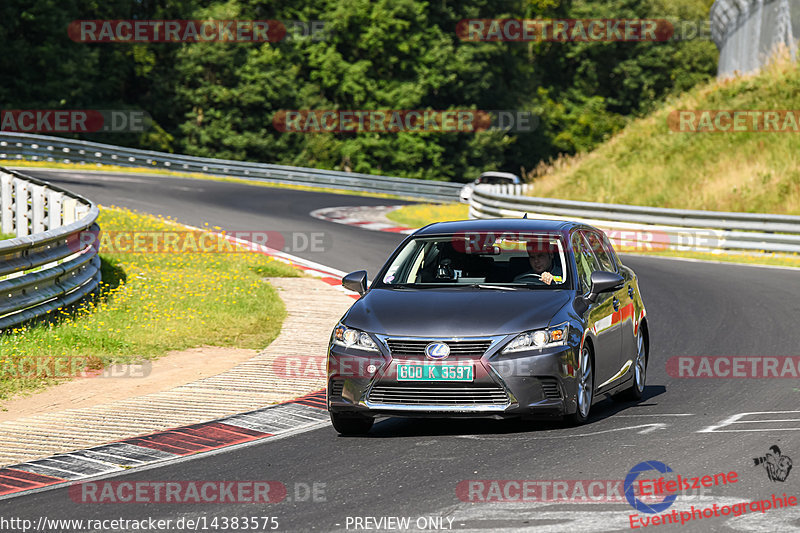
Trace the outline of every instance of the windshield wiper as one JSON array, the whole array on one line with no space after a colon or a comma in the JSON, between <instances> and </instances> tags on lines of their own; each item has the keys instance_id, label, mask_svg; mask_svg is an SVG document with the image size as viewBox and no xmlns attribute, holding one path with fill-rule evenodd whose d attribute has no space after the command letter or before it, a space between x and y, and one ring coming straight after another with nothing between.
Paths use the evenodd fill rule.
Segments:
<instances>
[{"instance_id":1,"label":"windshield wiper","mask_svg":"<svg viewBox=\"0 0 800 533\"><path fill-rule=\"evenodd\" d=\"M489 289L501 290L510 291L514 291L519 290L517 287L497 285L479 284L473 284L469 286L474 288Z\"/></svg>"},{"instance_id":2,"label":"windshield wiper","mask_svg":"<svg viewBox=\"0 0 800 533\"><path fill-rule=\"evenodd\" d=\"M386 288L416 289L425 288L433 288L454 287L459 285L452 283L402 283L400 284L387 284Z\"/></svg>"},{"instance_id":3,"label":"windshield wiper","mask_svg":"<svg viewBox=\"0 0 800 533\"><path fill-rule=\"evenodd\" d=\"M409 283L407 284L399 284L387 285L387 288L398 289L414 289L437 288L472 288L489 289L511 291L519 290L523 285L516 287L497 285L474 283L470 284L448 283L423 283L421 284Z\"/></svg>"}]
</instances>

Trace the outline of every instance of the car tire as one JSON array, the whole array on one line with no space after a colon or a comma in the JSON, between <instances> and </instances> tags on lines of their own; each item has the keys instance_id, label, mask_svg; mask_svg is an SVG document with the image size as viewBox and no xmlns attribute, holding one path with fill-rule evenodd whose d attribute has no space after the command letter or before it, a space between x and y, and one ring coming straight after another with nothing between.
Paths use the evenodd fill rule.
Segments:
<instances>
[{"instance_id":1,"label":"car tire","mask_svg":"<svg viewBox=\"0 0 800 533\"><path fill-rule=\"evenodd\" d=\"M578 382L576 398L576 411L565 418L572 425L582 425L588 420L594 395L594 388L593 357L592 352L588 344L584 344L581 353L581 359L577 378Z\"/></svg>"},{"instance_id":2,"label":"car tire","mask_svg":"<svg viewBox=\"0 0 800 533\"><path fill-rule=\"evenodd\" d=\"M612 397L618 401L638 401L642 399L644 389L646 385L646 370L648 359L648 353L646 337L642 327L639 327L637 335L637 354L633 366L633 376L630 387Z\"/></svg>"},{"instance_id":3,"label":"car tire","mask_svg":"<svg viewBox=\"0 0 800 533\"><path fill-rule=\"evenodd\" d=\"M369 432L374 422L373 418L360 415L347 415L330 412L330 416L333 427L341 436L350 436L363 435Z\"/></svg>"}]
</instances>

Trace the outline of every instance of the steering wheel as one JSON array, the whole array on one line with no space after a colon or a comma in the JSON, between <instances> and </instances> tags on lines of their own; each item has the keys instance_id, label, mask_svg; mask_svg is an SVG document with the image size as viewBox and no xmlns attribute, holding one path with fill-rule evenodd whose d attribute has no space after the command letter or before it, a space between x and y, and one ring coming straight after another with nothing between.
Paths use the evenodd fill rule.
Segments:
<instances>
[{"instance_id":1,"label":"steering wheel","mask_svg":"<svg viewBox=\"0 0 800 533\"><path fill-rule=\"evenodd\" d=\"M516 282L532 280L539 281L541 282L541 276L542 275L531 272L524 274L516 278L515 279Z\"/></svg>"}]
</instances>

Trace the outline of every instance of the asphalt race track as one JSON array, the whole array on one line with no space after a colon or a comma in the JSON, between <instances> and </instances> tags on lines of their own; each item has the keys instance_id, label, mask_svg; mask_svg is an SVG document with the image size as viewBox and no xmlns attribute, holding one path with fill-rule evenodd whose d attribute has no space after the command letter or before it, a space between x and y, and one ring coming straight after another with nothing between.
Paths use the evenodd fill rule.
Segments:
<instances>
[{"instance_id":1,"label":"asphalt race track","mask_svg":"<svg viewBox=\"0 0 800 533\"><path fill-rule=\"evenodd\" d=\"M677 378L666 373L666 361L673 356L800 356L800 271L628 256L622 259L638 273L649 317L651 349L645 400L638 404L605 401L593 407L591 422L581 427L518 421L422 421L388 419L377 424L367 437L342 438L330 427L117 476L117 481L275 480L288 487L287 499L274 504L77 504L64 487L0 501L0 514L37 520L41 517L68 519L152 518L157 519L244 517L277 517L279 531L357 531L396 530L363 518L410 517L411 530L582 532L630 530L629 516L637 513L625 500L614 502L484 502L492 483L473 484L474 492L458 491L469 480L621 480L641 461L661 461L681 475L693 477L736 471L738 482L705 490L705 495L681 496L667 512L769 498L772 494L800 496L800 471L791 472L785 482L770 482L764 468L752 462L777 444L783 453L800 462L800 378L763 379ZM286 250L296 255L344 271L366 268L373 275L403 236L370 231L310 218L307 213L321 207L394 204L390 200L199 180L98 173L25 171L29 174L54 182L104 205L116 205L173 217L190 225L212 224L228 230L267 230L285 232L325 232L326 251ZM783 509L695 520L682 525L651 525L647 531L800 531L800 506ZM307 497L305 487L318 487L317 497Z\"/></svg>"}]
</instances>

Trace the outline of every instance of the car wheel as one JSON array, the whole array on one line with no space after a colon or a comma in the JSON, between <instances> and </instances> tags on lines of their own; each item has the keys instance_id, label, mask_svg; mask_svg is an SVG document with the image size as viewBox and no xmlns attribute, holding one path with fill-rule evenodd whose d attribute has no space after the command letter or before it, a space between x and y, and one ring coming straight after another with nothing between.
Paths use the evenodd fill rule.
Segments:
<instances>
[{"instance_id":1,"label":"car wheel","mask_svg":"<svg viewBox=\"0 0 800 533\"><path fill-rule=\"evenodd\" d=\"M360 415L347 415L330 412L330 416L333 427L341 435L345 436L362 435L368 433L374 422L373 418Z\"/></svg>"},{"instance_id":2,"label":"car wheel","mask_svg":"<svg viewBox=\"0 0 800 533\"><path fill-rule=\"evenodd\" d=\"M637 353L633 368L633 377L632 382L629 388L614 396L614 398L623 401L638 401L642 399L646 381L647 353L647 345L642 328L640 326L637 336Z\"/></svg>"},{"instance_id":3,"label":"car wheel","mask_svg":"<svg viewBox=\"0 0 800 533\"><path fill-rule=\"evenodd\" d=\"M575 425L579 425L585 423L588 419L592 404L594 390L592 356L591 351L586 343L581 352L581 359L578 376L577 399L576 411L568 417L568 421Z\"/></svg>"}]
</instances>

